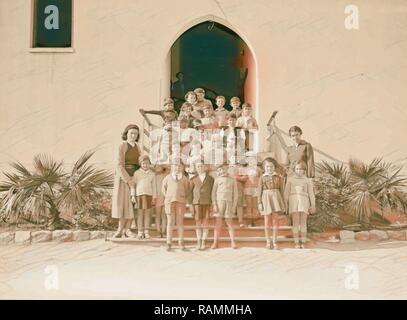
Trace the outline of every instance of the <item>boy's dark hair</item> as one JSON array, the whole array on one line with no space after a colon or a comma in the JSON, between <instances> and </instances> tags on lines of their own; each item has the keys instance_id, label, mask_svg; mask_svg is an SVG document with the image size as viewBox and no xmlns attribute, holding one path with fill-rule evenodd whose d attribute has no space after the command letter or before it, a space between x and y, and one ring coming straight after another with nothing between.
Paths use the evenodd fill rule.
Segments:
<instances>
[{"instance_id":1,"label":"boy's dark hair","mask_svg":"<svg viewBox=\"0 0 407 320\"><path fill-rule=\"evenodd\" d=\"M297 132L301 134L301 136L303 132L302 131L300 127L298 126L293 126L289 129L289 133L290 137L292 132Z\"/></svg>"}]
</instances>

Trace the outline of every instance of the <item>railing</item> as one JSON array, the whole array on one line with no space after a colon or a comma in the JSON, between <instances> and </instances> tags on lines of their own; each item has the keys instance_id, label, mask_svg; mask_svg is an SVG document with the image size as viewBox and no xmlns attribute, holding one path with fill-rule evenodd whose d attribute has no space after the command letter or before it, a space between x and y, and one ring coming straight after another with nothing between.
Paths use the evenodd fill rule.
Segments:
<instances>
[{"instance_id":1,"label":"railing","mask_svg":"<svg viewBox=\"0 0 407 320\"><path fill-rule=\"evenodd\" d=\"M267 123L267 127L269 128L270 133L267 139L271 139L275 135L280 145L281 149L287 152L287 144L282 136L289 137L289 134L281 129L276 125L275 120L278 111L274 111L270 117ZM147 114L140 112L143 117L142 128L142 135L141 139L142 149L149 154L151 146L150 137L150 132L154 129L160 128L158 126L153 124ZM334 162L344 163L343 161L336 159L336 158L313 146L314 152Z\"/></svg>"},{"instance_id":2,"label":"railing","mask_svg":"<svg viewBox=\"0 0 407 320\"><path fill-rule=\"evenodd\" d=\"M282 135L287 136L285 137L290 137L288 133L279 128L275 123L275 119L278 112L279 111L274 111L271 116L268 122L267 123L267 127L269 128L270 134L268 138L271 139L271 137L275 134L280 144L282 149L286 152L287 152L287 145ZM313 148L314 152L319 154L324 157L334 162L344 163L343 161L336 159L336 158L313 146Z\"/></svg>"},{"instance_id":3,"label":"railing","mask_svg":"<svg viewBox=\"0 0 407 320\"><path fill-rule=\"evenodd\" d=\"M154 129L160 128L158 126L153 124L149 118L148 115L140 111L141 114L143 118L142 127L141 132L142 130L141 140L142 148L146 153L150 153L151 144L149 137L150 139L150 132Z\"/></svg>"}]
</instances>

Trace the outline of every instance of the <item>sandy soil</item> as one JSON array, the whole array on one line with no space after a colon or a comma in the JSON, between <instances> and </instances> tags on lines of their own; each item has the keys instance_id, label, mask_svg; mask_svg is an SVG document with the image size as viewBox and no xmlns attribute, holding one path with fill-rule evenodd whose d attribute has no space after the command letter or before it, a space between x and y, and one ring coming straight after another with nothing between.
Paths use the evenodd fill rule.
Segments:
<instances>
[{"instance_id":1,"label":"sandy soil","mask_svg":"<svg viewBox=\"0 0 407 320\"><path fill-rule=\"evenodd\" d=\"M0 248L0 298L9 299L211 299L407 299L407 245L401 242L377 243L366 242L346 245L319 243L316 248L303 250L287 249L272 251L260 248L242 248L234 251L228 248L215 250L182 252L178 250L167 252L161 248L136 245L115 244L101 240L95 240L79 243L47 243L24 246L13 245ZM46 284L51 276L47 272L47 266L51 266L58 278L58 289L47 289Z\"/></svg>"}]
</instances>

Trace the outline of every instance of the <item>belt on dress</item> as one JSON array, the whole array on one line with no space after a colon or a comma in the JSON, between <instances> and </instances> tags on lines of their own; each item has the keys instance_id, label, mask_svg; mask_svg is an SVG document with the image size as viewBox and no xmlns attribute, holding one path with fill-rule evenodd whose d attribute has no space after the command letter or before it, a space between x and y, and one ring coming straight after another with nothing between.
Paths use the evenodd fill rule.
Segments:
<instances>
[{"instance_id":1,"label":"belt on dress","mask_svg":"<svg viewBox=\"0 0 407 320\"><path fill-rule=\"evenodd\" d=\"M294 195L309 196L309 194L305 193L290 193L290 196Z\"/></svg>"}]
</instances>

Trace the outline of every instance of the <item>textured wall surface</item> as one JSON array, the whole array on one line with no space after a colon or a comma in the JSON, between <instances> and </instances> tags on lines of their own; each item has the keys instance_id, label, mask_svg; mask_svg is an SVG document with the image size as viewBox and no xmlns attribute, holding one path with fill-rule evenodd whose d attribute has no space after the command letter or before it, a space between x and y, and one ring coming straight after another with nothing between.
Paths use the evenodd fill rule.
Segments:
<instances>
[{"instance_id":1,"label":"textured wall surface","mask_svg":"<svg viewBox=\"0 0 407 320\"><path fill-rule=\"evenodd\" d=\"M202 17L213 15L233 28L251 47L255 55L258 71L258 114L261 127L260 148L264 147L265 124L273 109L279 109L278 125L287 130L290 125L297 124L303 128L305 138L318 148L341 160L353 156L366 160L382 155L390 161L406 158L407 138L407 2L402 0L355 0L351 3L359 6L360 30L347 31L344 26L346 1L306 0L199 0L148 1L144 0L74 0L73 45L75 53L33 53L29 51L31 23L31 0L0 0L0 170L4 169L8 161L13 160L29 163L35 153L48 152L68 163L73 162L83 151L98 146L99 150L94 160L108 167L112 167L123 126L132 122L142 124L137 108L156 108L163 93L161 85L170 76L165 74L164 62L171 45L179 35L195 22L203 22Z\"/></svg>"}]
</instances>

